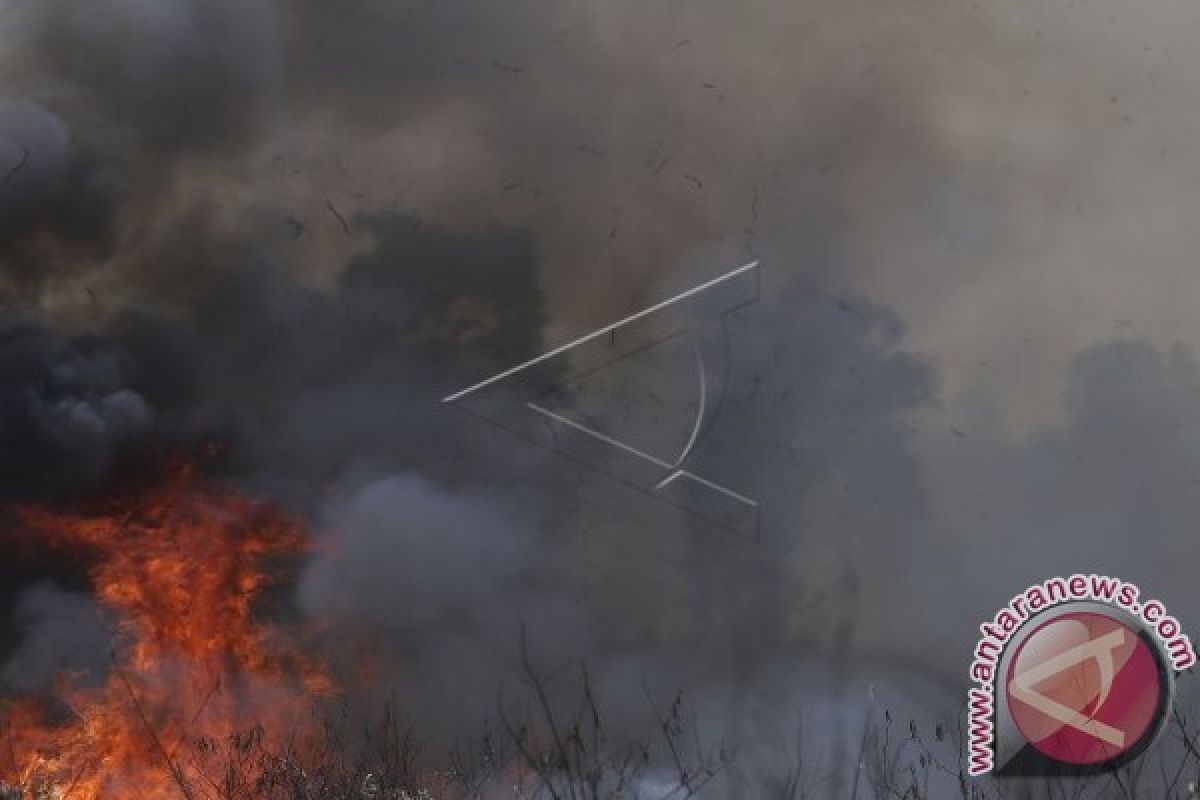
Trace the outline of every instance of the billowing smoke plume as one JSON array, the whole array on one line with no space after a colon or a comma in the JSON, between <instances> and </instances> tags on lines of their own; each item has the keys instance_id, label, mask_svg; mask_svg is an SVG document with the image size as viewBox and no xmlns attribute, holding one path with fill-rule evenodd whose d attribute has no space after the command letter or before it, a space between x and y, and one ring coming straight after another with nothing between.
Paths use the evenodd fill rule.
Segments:
<instances>
[{"instance_id":1,"label":"billowing smoke plume","mask_svg":"<svg viewBox=\"0 0 1200 800\"><path fill-rule=\"evenodd\" d=\"M170 453L223 442L212 470L305 516L330 544L297 574L295 606L351 638L373 641L382 662L364 696L396 691L402 705L440 741L471 733L494 709L497 685L516 681L518 631L550 665L587 660L611 705L614 725L644 723L647 694L689 688L713 724L751 741L807 707L832 759L856 736L875 683L932 720L953 717L977 623L1027 583L1061 571L1094 570L1141 581L1190 626L1200 609L1187 595L1200 441L1192 433L1200 392L1191 350L1196 239L1190 10L1164 2L1137 9L1106 0L1071 6L784 2L425 2L0 0L0 424L0 498L57 501L123 481ZM442 395L752 258L762 258L762 300L726 320L731 369L719 422L696 448L695 469L751 491L764 505L758 542L726 536L675 509L441 405ZM6 565L3 686L27 690L47 667L104 664L93 611L69 569ZM659 414L655 400L633 379L620 398L631 413Z\"/></svg>"}]
</instances>

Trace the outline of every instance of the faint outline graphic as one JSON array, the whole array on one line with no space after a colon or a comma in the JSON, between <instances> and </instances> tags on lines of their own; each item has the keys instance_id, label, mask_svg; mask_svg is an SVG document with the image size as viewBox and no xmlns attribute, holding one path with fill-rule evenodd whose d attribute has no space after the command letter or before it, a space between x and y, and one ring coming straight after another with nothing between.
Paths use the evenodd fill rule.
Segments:
<instances>
[{"instance_id":1,"label":"faint outline graphic","mask_svg":"<svg viewBox=\"0 0 1200 800\"><path fill-rule=\"evenodd\" d=\"M719 414L729 368L725 316L758 301L760 294L759 261L752 261L444 397L441 402L497 426L515 436L602 473L626 485L732 533L754 539L759 538L760 504L757 499L685 467ZM697 376L695 414L679 453L670 458L652 454L649 447L636 445L562 409L551 409L543 398L552 394L560 396L568 385L589 377L688 335ZM513 391L488 392L502 386ZM719 361L719 368L713 368L708 359Z\"/></svg>"}]
</instances>

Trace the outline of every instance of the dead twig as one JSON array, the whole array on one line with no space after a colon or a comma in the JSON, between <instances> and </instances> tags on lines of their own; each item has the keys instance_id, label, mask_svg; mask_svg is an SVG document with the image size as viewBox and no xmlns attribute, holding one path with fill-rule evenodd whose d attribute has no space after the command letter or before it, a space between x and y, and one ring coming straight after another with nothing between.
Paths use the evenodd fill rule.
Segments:
<instances>
[{"instance_id":1,"label":"dead twig","mask_svg":"<svg viewBox=\"0 0 1200 800\"><path fill-rule=\"evenodd\" d=\"M330 213L331 213L340 224L346 237L352 237L353 233L349 224L345 217L338 210L331 201L327 200L325 204Z\"/></svg>"},{"instance_id":2,"label":"dead twig","mask_svg":"<svg viewBox=\"0 0 1200 800\"><path fill-rule=\"evenodd\" d=\"M123 670L114 662L112 668L128 692L132 705L145 728L155 747L166 763L171 774L186 800L194 800L194 796L182 773L168 752L154 729L141 704L131 683Z\"/></svg>"},{"instance_id":3,"label":"dead twig","mask_svg":"<svg viewBox=\"0 0 1200 800\"><path fill-rule=\"evenodd\" d=\"M0 185L5 185L19 172L26 166L30 156L30 151L25 145L21 145L22 155L16 164L8 170L2 179L0 179Z\"/></svg>"}]
</instances>

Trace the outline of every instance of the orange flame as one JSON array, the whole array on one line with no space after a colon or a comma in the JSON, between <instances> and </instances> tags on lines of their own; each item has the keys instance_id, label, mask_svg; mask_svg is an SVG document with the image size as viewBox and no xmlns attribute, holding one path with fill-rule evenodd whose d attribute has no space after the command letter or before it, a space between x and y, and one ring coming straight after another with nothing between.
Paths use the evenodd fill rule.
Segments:
<instances>
[{"instance_id":1,"label":"orange flame","mask_svg":"<svg viewBox=\"0 0 1200 800\"><path fill-rule=\"evenodd\" d=\"M253 614L279 558L301 554L310 544L300 523L268 504L248 500L233 489L202 480L193 464L173 467L165 484L127 498L106 500L101 508L64 512L35 506L17 510L21 532L35 546L87 559L97 602L115 620L111 666L99 685L84 686L76 677L64 676L57 694L63 708L55 712L33 701L20 701L0 713L0 777L36 793L73 800L157 800L230 796L228 766L217 753L248 732L275 753L302 746L315 735L314 701L334 690L328 672L279 627L260 622Z\"/></svg>"}]
</instances>

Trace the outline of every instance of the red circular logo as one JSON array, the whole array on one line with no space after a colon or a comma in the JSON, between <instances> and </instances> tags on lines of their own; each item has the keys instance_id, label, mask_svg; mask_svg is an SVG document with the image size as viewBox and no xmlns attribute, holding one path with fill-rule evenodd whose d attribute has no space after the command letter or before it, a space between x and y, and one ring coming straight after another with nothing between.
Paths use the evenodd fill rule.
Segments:
<instances>
[{"instance_id":1,"label":"red circular logo","mask_svg":"<svg viewBox=\"0 0 1200 800\"><path fill-rule=\"evenodd\" d=\"M1022 641L1009 666L1006 687L1010 717L1026 740L1045 756L1069 765L1094 765L1112 761L1141 748L1153 736L1165 710L1165 684L1159 655L1131 626L1104 613L1080 611L1059 615L1036 628Z\"/></svg>"}]
</instances>

